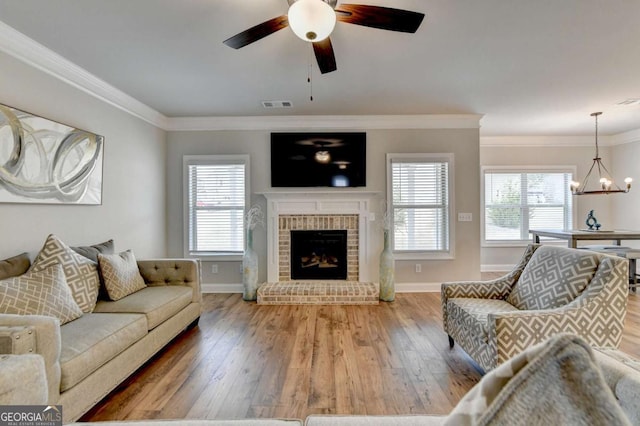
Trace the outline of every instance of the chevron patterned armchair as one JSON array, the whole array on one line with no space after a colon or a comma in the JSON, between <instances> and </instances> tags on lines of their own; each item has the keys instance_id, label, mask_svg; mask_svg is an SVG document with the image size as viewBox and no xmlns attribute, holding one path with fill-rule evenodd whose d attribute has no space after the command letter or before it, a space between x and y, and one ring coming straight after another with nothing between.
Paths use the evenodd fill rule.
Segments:
<instances>
[{"instance_id":1,"label":"chevron patterned armchair","mask_svg":"<svg viewBox=\"0 0 640 426\"><path fill-rule=\"evenodd\" d=\"M477 362L485 371L489 371L513 356L557 333L568 332L581 336L594 347L619 347L621 340L628 299L628 263L625 259L584 250L531 244L527 247L520 261L510 273L493 281L443 283L441 287L441 298L444 330L448 335L451 348L455 342Z\"/></svg>"}]
</instances>

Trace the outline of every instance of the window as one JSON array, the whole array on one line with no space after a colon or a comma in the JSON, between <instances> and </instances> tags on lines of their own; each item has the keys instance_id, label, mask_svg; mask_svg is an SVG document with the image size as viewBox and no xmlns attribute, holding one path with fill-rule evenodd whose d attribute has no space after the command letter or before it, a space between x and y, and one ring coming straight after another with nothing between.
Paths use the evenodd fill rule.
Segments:
<instances>
[{"instance_id":1,"label":"window","mask_svg":"<svg viewBox=\"0 0 640 426\"><path fill-rule=\"evenodd\" d=\"M388 154L387 159L388 168L389 190L388 198L391 202L390 211L393 220L392 237L394 253L408 255L399 257L413 258L417 252L430 257L448 257L452 256L450 219L452 208L449 197L452 192L452 182L453 154Z\"/></svg>"},{"instance_id":2,"label":"window","mask_svg":"<svg viewBox=\"0 0 640 426\"><path fill-rule=\"evenodd\" d=\"M248 176L249 160L248 156L185 156L183 162L185 186L185 254L192 256L200 256L241 255L244 250L244 228L243 223L248 191Z\"/></svg>"},{"instance_id":3,"label":"window","mask_svg":"<svg viewBox=\"0 0 640 426\"><path fill-rule=\"evenodd\" d=\"M484 242L527 242L530 238L528 229L555 228L571 229L573 220L572 199L569 187L574 172L566 168L558 170L538 169L520 170L509 168L487 168L483 170L484 180Z\"/></svg>"}]
</instances>

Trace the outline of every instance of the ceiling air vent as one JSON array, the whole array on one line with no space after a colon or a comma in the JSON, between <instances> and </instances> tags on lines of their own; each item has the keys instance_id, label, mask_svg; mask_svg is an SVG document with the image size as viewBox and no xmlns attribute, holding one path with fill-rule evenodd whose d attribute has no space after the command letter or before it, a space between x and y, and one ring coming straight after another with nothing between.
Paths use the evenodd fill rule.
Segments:
<instances>
[{"instance_id":1,"label":"ceiling air vent","mask_svg":"<svg viewBox=\"0 0 640 426\"><path fill-rule=\"evenodd\" d=\"M292 108L294 104L290 101L275 101L271 100L269 101L263 101L261 102L263 107L266 108Z\"/></svg>"},{"instance_id":2,"label":"ceiling air vent","mask_svg":"<svg viewBox=\"0 0 640 426\"><path fill-rule=\"evenodd\" d=\"M625 106L640 105L640 98L629 98L627 99L619 102L615 105L621 106Z\"/></svg>"}]
</instances>

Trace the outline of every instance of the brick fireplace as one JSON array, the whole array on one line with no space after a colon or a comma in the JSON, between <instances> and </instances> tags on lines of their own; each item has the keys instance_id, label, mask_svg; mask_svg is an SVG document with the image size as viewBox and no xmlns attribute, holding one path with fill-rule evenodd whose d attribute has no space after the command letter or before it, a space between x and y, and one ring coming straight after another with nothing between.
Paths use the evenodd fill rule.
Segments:
<instances>
[{"instance_id":1,"label":"brick fireplace","mask_svg":"<svg viewBox=\"0 0 640 426\"><path fill-rule=\"evenodd\" d=\"M346 231L347 236L346 241L346 275L345 280L354 281L359 281L358 248L359 244L358 231L358 223L359 219L358 215L304 215L280 215L278 220L279 224L278 231L279 275L278 281L290 281L292 278L292 267L294 262L292 258L292 231Z\"/></svg>"},{"instance_id":2,"label":"brick fireplace","mask_svg":"<svg viewBox=\"0 0 640 426\"><path fill-rule=\"evenodd\" d=\"M328 191L282 191L263 193L267 200L267 276L269 282L285 281L290 280L290 230L347 230L348 281L370 281L372 276L371 265L375 264L377 269L377 257L379 253L372 249L371 238L375 228L373 204L379 201L379 193L372 192L340 190Z\"/></svg>"},{"instance_id":3,"label":"brick fireplace","mask_svg":"<svg viewBox=\"0 0 640 426\"><path fill-rule=\"evenodd\" d=\"M267 200L267 280L258 291L258 304L378 304L379 293L377 281L378 271L378 258L380 254L380 241L375 236L375 232L379 232L375 222L374 203L379 203L379 193L351 190L317 190L311 188L303 192L281 190L262 194ZM346 232L346 279L291 279L291 231L335 231Z\"/></svg>"}]
</instances>

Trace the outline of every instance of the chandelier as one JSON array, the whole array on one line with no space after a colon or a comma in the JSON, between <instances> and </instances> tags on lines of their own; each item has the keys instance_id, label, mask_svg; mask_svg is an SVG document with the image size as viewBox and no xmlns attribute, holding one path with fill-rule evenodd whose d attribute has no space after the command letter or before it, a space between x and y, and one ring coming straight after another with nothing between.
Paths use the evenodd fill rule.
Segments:
<instances>
[{"instance_id":1,"label":"chandelier","mask_svg":"<svg viewBox=\"0 0 640 426\"><path fill-rule=\"evenodd\" d=\"M573 195L601 194L620 193L625 193L629 192L631 186L632 178L626 177L624 181L626 185L625 189L620 188L617 184L614 183L610 173L603 163L599 155L598 136L598 118L603 112L595 112L590 115L595 118L595 157L589 170L582 183L573 181L569 184ZM588 186L591 175L595 169L598 175L598 186L594 185L591 187Z\"/></svg>"}]
</instances>

